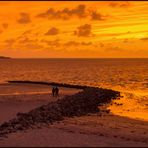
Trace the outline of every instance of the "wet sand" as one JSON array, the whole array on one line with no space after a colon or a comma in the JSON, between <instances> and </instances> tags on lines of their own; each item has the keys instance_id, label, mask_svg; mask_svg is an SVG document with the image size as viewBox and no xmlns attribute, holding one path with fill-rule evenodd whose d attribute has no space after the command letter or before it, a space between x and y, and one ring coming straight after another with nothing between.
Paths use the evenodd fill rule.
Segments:
<instances>
[{"instance_id":1,"label":"wet sand","mask_svg":"<svg viewBox=\"0 0 148 148\"><path fill-rule=\"evenodd\" d=\"M129 146L143 146L148 147L148 122L144 121L136 120L128 118L105 113L101 112L96 114L92 114L85 116L70 118L65 118L65 120L59 122L55 122L53 125L39 126L38 128L34 129L31 128L27 130L21 131L7 135L8 137L4 138L0 138L0 147L20 146L18 147L25 146L29 147L40 146L52 146L50 147L57 146L89 146L93 147L104 146L120 146L124 147ZM56 98L54 98L48 93L52 91L47 86L35 85L25 85L19 84L19 86L14 84L10 86L11 85L6 84L5 86L0 85L1 89L5 87L5 92L0 89L0 124L11 119L15 117L16 113L21 112L27 112L34 108L52 101L56 101ZM74 89L60 88L61 92L60 99L66 95L71 95L81 90Z\"/></svg>"},{"instance_id":2,"label":"wet sand","mask_svg":"<svg viewBox=\"0 0 148 148\"><path fill-rule=\"evenodd\" d=\"M0 146L13 146L23 147L21 146L32 147L36 146L39 147L44 147L42 146L51 147L58 146L63 147L67 147L69 146L74 147L74 146L78 147L82 146L83 147L101 147L105 146L110 147L130 147L128 146L137 147L147 147L148 145L148 127L148 123L147 122L130 119L118 116L111 115L105 114L102 116L98 115L100 114L95 114L95 115L79 117L72 118L68 118L63 121L52 124L54 125L39 126L38 129L31 129L20 132L10 134L7 138L4 138L0 140Z\"/></svg>"},{"instance_id":3,"label":"wet sand","mask_svg":"<svg viewBox=\"0 0 148 148\"><path fill-rule=\"evenodd\" d=\"M44 104L46 104L52 101L56 101L57 99L61 99L66 95L71 95L76 93L80 91L81 90L76 89L62 88L60 88L59 97L53 97L51 93L51 86L38 85L30 84L0 84L0 124L5 121L7 121L15 117L18 112L27 112L31 110Z\"/></svg>"}]
</instances>

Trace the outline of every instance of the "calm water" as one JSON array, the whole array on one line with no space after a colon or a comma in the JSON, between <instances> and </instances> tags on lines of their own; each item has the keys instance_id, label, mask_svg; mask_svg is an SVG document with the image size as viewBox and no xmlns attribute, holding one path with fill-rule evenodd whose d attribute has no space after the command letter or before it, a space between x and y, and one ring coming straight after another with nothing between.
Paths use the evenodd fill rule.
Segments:
<instances>
[{"instance_id":1,"label":"calm water","mask_svg":"<svg viewBox=\"0 0 148 148\"><path fill-rule=\"evenodd\" d=\"M135 116L133 117L148 119L148 115L146 115L148 112L148 59L4 59L0 61L0 82L2 83L8 80L27 80L48 81L61 82L73 84L79 84L97 86L103 87L110 88L121 91L125 97L119 101L122 101L125 105L118 107L113 105L111 109L117 113L115 114L130 116Z\"/></svg>"}]
</instances>

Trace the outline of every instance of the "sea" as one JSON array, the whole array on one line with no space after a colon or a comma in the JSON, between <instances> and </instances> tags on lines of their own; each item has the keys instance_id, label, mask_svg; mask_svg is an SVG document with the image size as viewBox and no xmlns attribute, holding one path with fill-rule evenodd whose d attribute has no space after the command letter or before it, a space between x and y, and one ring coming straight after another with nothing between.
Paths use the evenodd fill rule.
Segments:
<instances>
[{"instance_id":1,"label":"sea","mask_svg":"<svg viewBox=\"0 0 148 148\"><path fill-rule=\"evenodd\" d=\"M119 100L115 100L109 107L111 109L112 113L117 115L124 116L131 118L134 118L148 121L148 58L143 59L141 58L136 58L114 59L109 59L0 59L0 83L5 83L10 80L30 80L35 81L56 82L74 84L86 85L107 88L120 91L123 97Z\"/></svg>"}]
</instances>

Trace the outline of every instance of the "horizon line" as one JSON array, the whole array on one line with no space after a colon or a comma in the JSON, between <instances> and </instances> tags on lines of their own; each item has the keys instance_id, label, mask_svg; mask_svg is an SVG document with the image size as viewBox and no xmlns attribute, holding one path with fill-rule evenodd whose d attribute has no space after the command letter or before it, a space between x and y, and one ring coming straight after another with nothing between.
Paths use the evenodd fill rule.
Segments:
<instances>
[{"instance_id":1,"label":"horizon line","mask_svg":"<svg viewBox=\"0 0 148 148\"><path fill-rule=\"evenodd\" d=\"M71 58L64 57L66 58L60 57L56 58L58 57L51 57L53 58L49 57L34 57L36 58L32 57L8 57L11 59L148 59L148 57L117 57L119 58L115 57L96 57L98 58L94 57L96 58L90 57L84 57L86 58L82 57L77 57L79 58L75 57Z\"/></svg>"}]
</instances>

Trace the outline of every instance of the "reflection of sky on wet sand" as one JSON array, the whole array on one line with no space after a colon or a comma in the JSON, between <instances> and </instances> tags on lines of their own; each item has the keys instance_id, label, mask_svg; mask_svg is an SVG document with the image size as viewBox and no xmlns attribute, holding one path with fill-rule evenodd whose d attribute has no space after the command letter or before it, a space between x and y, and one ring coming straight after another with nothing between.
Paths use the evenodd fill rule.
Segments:
<instances>
[{"instance_id":1,"label":"reflection of sky on wet sand","mask_svg":"<svg viewBox=\"0 0 148 148\"><path fill-rule=\"evenodd\" d=\"M148 104L147 100L148 98L148 94L147 92L143 92L143 93L140 91L131 92L130 94L129 90L127 93L122 93L122 95L123 97L118 100L114 100L108 108L112 110L110 111L114 114L128 117L133 118L135 118L148 121ZM141 100L142 97L142 102Z\"/></svg>"}]
</instances>

